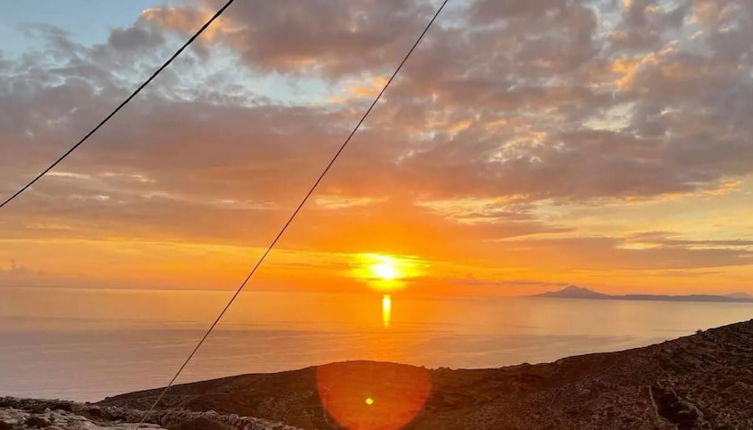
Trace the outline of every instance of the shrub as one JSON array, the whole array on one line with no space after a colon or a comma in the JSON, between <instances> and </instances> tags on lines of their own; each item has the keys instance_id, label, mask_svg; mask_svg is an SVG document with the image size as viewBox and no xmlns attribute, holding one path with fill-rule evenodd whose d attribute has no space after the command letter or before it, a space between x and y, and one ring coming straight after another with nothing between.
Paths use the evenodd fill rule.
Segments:
<instances>
[{"instance_id":1,"label":"shrub","mask_svg":"<svg viewBox=\"0 0 753 430\"><path fill-rule=\"evenodd\" d=\"M48 427L52 424L51 423L45 419L37 416L30 416L32 417L28 417L25 421L25 425L36 428L44 428Z\"/></svg>"}]
</instances>

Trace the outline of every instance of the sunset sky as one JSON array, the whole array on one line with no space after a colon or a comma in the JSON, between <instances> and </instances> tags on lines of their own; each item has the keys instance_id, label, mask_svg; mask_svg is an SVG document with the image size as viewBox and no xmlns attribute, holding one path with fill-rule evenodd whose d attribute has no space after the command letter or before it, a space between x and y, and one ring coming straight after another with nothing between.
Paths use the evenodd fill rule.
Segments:
<instances>
[{"instance_id":1,"label":"sunset sky","mask_svg":"<svg viewBox=\"0 0 753 430\"><path fill-rule=\"evenodd\" d=\"M591 0L452 0L366 123L250 285L259 290L359 291L374 287L372 268L387 258L399 273L399 288L419 294L504 295L532 294L576 284L606 292L707 293L753 292L753 3L749 0ZM239 0L186 53L95 136L31 190L0 211L0 286L232 289L237 286L384 83L439 4L432 0ZM0 193L4 198L49 164L121 101L222 4L215 0L66 1L0 1Z\"/></svg>"}]
</instances>

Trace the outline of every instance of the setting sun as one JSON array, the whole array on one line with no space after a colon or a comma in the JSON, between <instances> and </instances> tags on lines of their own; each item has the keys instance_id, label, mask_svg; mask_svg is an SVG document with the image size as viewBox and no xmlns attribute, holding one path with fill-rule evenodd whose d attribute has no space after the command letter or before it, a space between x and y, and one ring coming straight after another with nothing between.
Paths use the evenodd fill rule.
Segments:
<instances>
[{"instance_id":1,"label":"setting sun","mask_svg":"<svg viewBox=\"0 0 753 430\"><path fill-rule=\"evenodd\" d=\"M412 256L400 256L370 253L364 253L362 254L356 254L352 263L351 273L353 277L365 283L375 290L384 291L390 291L404 288L409 280L420 276L428 265L427 263Z\"/></svg>"},{"instance_id":2,"label":"setting sun","mask_svg":"<svg viewBox=\"0 0 753 430\"><path fill-rule=\"evenodd\" d=\"M399 272L395 261L392 257L386 256L380 256L381 262L373 265L369 268L376 277L388 281L393 280L400 277L400 272Z\"/></svg>"}]
</instances>

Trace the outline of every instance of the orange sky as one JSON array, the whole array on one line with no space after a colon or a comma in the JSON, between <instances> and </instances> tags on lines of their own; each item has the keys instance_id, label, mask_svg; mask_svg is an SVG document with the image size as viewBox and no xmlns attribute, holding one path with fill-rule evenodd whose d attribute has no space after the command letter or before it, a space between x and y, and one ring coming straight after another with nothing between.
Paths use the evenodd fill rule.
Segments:
<instances>
[{"instance_id":1,"label":"orange sky","mask_svg":"<svg viewBox=\"0 0 753 430\"><path fill-rule=\"evenodd\" d=\"M458 1L443 16L272 255L250 288L354 292L375 286L368 272L375 258L390 257L401 267L401 289L418 294L532 294L576 284L610 292L712 293L753 292L753 224L750 219L753 184L753 84L750 40L753 35L753 5L746 1L634 1L611 5L549 0L526 2ZM235 4L216 28L109 125L34 188L0 213L0 285L234 289L352 126L431 13L433 2L334 1L317 3L287 0L256 5ZM194 1L169 10L156 6L132 17L129 26L113 28L107 40L83 39L52 25L23 28L37 41L21 55L0 56L0 190L4 196L56 156L95 122L216 6L215 1Z\"/></svg>"}]
</instances>

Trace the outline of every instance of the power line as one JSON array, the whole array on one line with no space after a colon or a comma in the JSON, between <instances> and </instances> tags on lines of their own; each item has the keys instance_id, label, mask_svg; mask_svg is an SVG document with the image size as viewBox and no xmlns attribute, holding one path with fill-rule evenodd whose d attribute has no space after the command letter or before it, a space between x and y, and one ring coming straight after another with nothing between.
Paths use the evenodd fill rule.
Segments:
<instances>
[{"instance_id":1,"label":"power line","mask_svg":"<svg viewBox=\"0 0 753 430\"><path fill-rule=\"evenodd\" d=\"M191 37L164 63L146 80L110 113L76 143L65 152L56 160L35 177L0 204L1 209L24 192L59 164L86 141L113 117L138 94L167 67L196 39L236 0L229 0Z\"/></svg>"},{"instance_id":2,"label":"power line","mask_svg":"<svg viewBox=\"0 0 753 430\"><path fill-rule=\"evenodd\" d=\"M147 417L151 414L167 392L173 385L182 372L234 302L246 285L291 224L305 204L334 164L381 98L437 18L449 0L444 0L399 64L381 90L328 163L287 220L235 292L171 379L168 385L164 387L149 409L142 417L140 424L144 423Z\"/></svg>"}]
</instances>

